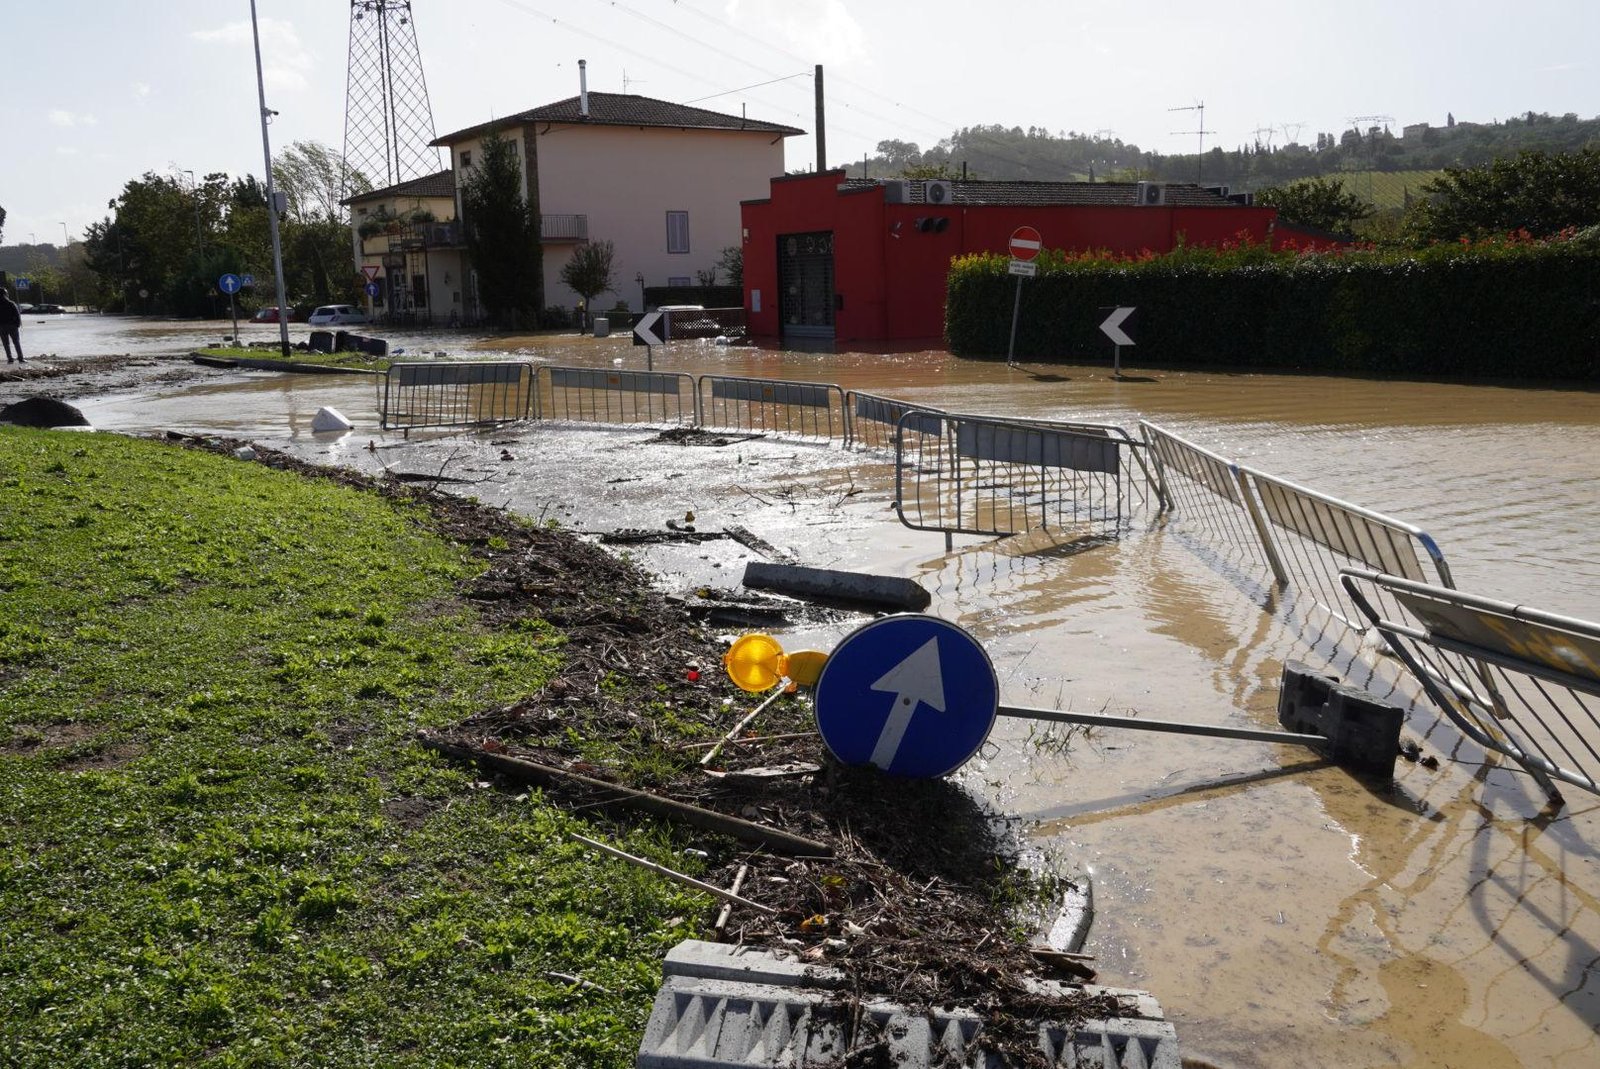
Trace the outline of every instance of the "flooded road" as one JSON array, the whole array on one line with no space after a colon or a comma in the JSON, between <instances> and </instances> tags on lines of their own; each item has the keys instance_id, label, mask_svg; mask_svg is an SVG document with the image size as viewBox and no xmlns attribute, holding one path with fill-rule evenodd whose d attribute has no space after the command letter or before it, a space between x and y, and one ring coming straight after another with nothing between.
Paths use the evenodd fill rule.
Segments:
<instances>
[{"instance_id":1,"label":"flooded road","mask_svg":"<svg viewBox=\"0 0 1600 1069\"><path fill-rule=\"evenodd\" d=\"M1405 731L1442 765L1399 763L1393 789L1366 783L1289 746L1099 730L1063 737L1002 718L988 748L960 775L1006 809L1031 819L1038 843L1091 874L1098 913L1087 944L1105 983L1149 989L1176 1023L1186 1056L1221 1066L1596 1066L1600 1054L1600 800L1572 788L1566 808L1550 813L1528 778L1497 766L1420 708ZM1273 727L1281 666L1339 644L1338 628L1318 634L1263 611L1254 594L1195 551L1180 523L1136 529L1114 544L1054 546L1036 540L959 538L949 554L939 534L905 529L893 514L893 465L882 456L772 438L706 449L646 444L653 431L523 427L406 440L379 430L373 379L219 372L212 381L77 401L97 426L113 430L186 429L244 436L325 462L462 477L450 488L581 530L653 529L692 510L703 532L740 524L807 564L914 575L934 594L933 612L964 625L990 650L1007 703L1235 726ZM1161 425L1223 455L1425 528L1440 543L1461 589L1600 620L1600 504L1591 459L1600 453L1600 397L1588 392L1285 376L1140 371L1131 359L1120 382L1106 368L968 363L940 353L800 354L686 343L655 351L655 370L826 382L956 411ZM502 354L545 364L643 368L643 352L622 339L389 337L419 352ZM727 541L639 550L669 590L713 580L734 587L748 550ZM191 346L192 325L98 334L98 324L73 341L120 353ZM337 407L357 424L348 436L312 435L309 420L321 404ZM851 626L781 635L786 647L832 646Z\"/></svg>"}]
</instances>

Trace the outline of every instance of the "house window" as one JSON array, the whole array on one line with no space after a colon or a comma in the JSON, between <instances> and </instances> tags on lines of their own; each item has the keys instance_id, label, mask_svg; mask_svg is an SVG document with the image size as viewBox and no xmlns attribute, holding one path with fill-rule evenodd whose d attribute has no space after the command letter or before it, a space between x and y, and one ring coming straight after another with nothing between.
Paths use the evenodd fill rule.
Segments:
<instances>
[{"instance_id":1,"label":"house window","mask_svg":"<svg viewBox=\"0 0 1600 1069\"><path fill-rule=\"evenodd\" d=\"M689 224L689 213L685 211L667 211L666 215L667 233L667 253L686 254L690 252Z\"/></svg>"},{"instance_id":2,"label":"house window","mask_svg":"<svg viewBox=\"0 0 1600 1069\"><path fill-rule=\"evenodd\" d=\"M691 279L687 276L670 276L667 281L668 287L687 287L691 285Z\"/></svg>"},{"instance_id":3,"label":"house window","mask_svg":"<svg viewBox=\"0 0 1600 1069\"><path fill-rule=\"evenodd\" d=\"M459 155L461 170L470 169L472 165L472 155L470 150L462 150Z\"/></svg>"}]
</instances>

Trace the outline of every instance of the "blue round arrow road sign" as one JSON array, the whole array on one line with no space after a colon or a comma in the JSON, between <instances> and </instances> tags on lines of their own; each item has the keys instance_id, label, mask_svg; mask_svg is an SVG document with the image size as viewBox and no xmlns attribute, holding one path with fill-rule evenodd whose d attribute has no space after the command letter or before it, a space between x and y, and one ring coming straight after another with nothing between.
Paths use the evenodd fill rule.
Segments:
<instances>
[{"instance_id":1,"label":"blue round arrow road sign","mask_svg":"<svg viewBox=\"0 0 1600 1069\"><path fill-rule=\"evenodd\" d=\"M849 634L828 657L816 684L815 717L825 745L838 760L849 765L870 764L892 774L910 777L939 777L959 768L983 745L996 717L999 693L994 667L983 647L960 627L934 617L907 613L876 620Z\"/></svg>"},{"instance_id":2,"label":"blue round arrow road sign","mask_svg":"<svg viewBox=\"0 0 1600 1069\"><path fill-rule=\"evenodd\" d=\"M241 288L241 280L238 275L231 273L225 273L218 278L218 287L224 294L236 294Z\"/></svg>"},{"instance_id":3,"label":"blue round arrow road sign","mask_svg":"<svg viewBox=\"0 0 1600 1069\"><path fill-rule=\"evenodd\" d=\"M374 281L370 281L365 284L364 289L365 293L370 297L376 297L380 295L381 289L378 283Z\"/></svg>"}]
</instances>

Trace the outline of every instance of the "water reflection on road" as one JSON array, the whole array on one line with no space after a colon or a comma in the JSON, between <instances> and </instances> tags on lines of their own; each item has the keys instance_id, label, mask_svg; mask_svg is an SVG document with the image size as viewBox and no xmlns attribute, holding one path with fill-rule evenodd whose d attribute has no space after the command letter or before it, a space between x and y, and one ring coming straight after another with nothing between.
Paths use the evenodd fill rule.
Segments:
<instances>
[{"instance_id":1,"label":"water reflection on road","mask_svg":"<svg viewBox=\"0 0 1600 1069\"><path fill-rule=\"evenodd\" d=\"M1286 746L1100 731L1077 737L1066 753L1018 721L1003 721L967 781L1037 823L1038 840L1092 870L1099 914L1088 942L1104 982L1151 990L1177 1022L1186 1053L1224 1065L1592 1066L1600 1063L1600 801L1573 789L1567 809L1549 814L1534 788L1419 711L1407 731L1446 760L1438 770L1402 762L1393 787L1364 782ZM239 434L334 463L461 474L480 498L588 530L651 526L692 508L703 531L738 522L810 564L915 574L934 594L934 611L969 628L991 651L1007 702L1226 724L1272 725L1282 662L1341 641L1337 627L1316 634L1261 611L1260 587L1218 571L1169 527L1136 532L1116 544L1055 546L962 539L947 555L941 536L900 527L890 509L894 473L881 457L771 439L717 450L644 445L649 433L519 428L406 443L377 429L373 381L225 373L201 388L81 403L97 426L125 430L172 428ZM829 382L961 411L1162 424L1219 453L1424 527L1441 543L1460 587L1589 619L1600 618L1600 500L1591 471L1600 449L1600 406L1589 392L1282 376L1140 371L1141 381L1114 381L1104 368L1006 366L955 360L941 353L811 355L691 344L656 351L656 369ZM537 362L642 367L642 353L623 339L462 339L416 338L416 349L513 353ZM652 552L668 586L718 576L732 586L747 552L728 542ZM345 437L312 436L308 422L321 404L341 408L359 428ZM786 635L786 644L827 646L840 632Z\"/></svg>"}]
</instances>

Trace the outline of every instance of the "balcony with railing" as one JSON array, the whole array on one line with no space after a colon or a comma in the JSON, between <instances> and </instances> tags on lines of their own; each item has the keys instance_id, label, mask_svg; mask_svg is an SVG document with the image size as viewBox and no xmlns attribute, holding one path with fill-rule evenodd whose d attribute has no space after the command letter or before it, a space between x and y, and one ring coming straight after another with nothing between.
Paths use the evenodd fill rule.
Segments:
<instances>
[{"instance_id":1,"label":"balcony with railing","mask_svg":"<svg viewBox=\"0 0 1600 1069\"><path fill-rule=\"evenodd\" d=\"M543 214L541 218L541 240L545 243L575 243L588 241L587 215L579 214Z\"/></svg>"}]
</instances>

